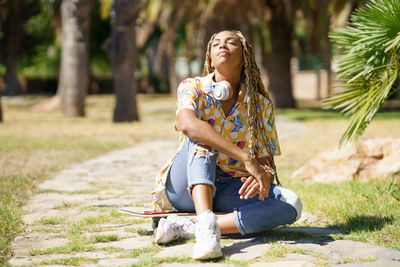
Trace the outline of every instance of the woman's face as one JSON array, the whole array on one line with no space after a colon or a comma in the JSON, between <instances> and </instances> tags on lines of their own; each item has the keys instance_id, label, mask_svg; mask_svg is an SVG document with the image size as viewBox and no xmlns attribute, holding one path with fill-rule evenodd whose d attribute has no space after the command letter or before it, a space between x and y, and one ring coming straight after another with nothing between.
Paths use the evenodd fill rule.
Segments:
<instances>
[{"instance_id":1,"label":"woman's face","mask_svg":"<svg viewBox=\"0 0 400 267\"><path fill-rule=\"evenodd\" d=\"M242 46L239 37L234 33L227 31L222 31L216 35L214 39L211 44L211 66L218 70L219 67L229 68L241 70L243 63L243 59Z\"/></svg>"}]
</instances>

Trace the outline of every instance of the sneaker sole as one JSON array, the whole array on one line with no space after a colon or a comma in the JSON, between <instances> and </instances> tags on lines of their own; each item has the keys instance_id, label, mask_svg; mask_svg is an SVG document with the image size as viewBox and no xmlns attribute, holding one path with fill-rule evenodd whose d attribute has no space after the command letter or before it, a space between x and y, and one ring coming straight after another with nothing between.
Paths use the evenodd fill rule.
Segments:
<instances>
[{"instance_id":1,"label":"sneaker sole","mask_svg":"<svg viewBox=\"0 0 400 267\"><path fill-rule=\"evenodd\" d=\"M210 251L202 255L193 255L193 258L197 260L203 260L219 258L223 256L222 250L221 249L218 251Z\"/></svg>"},{"instance_id":2,"label":"sneaker sole","mask_svg":"<svg viewBox=\"0 0 400 267\"><path fill-rule=\"evenodd\" d=\"M162 238L164 234L160 232L164 230L164 224L166 220L164 219L165 220L160 220L159 224L157 228L156 237L156 243L159 244L164 244L166 243L162 240L160 239Z\"/></svg>"}]
</instances>

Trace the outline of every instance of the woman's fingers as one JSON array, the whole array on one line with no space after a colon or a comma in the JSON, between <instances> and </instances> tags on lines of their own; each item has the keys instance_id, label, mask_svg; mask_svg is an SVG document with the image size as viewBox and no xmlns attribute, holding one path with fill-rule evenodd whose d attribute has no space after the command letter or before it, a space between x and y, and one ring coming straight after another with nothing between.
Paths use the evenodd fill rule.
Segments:
<instances>
[{"instance_id":1,"label":"woman's fingers","mask_svg":"<svg viewBox=\"0 0 400 267\"><path fill-rule=\"evenodd\" d=\"M259 189L259 185L256 181L256 183L254 183L251 187L250 186L248 191L244 197L244 199L248 199L253 197L258 194Z\"/></svg>"},{"instance_id":2,"label":"woman's fingers","mask_svg":"<svg viewBox=\"0 0 400 267\"><path fill-rule=\"evenodd\" d=\"M250 193L250 189L251 191L254 185L258 185L258 184L257 180L253 179L250 185L248 186L243 194L246 195L249 191Z\"/></svg>"},{"instance_id":3,"label":"woman's fingers","mask_svg":"<svg viewBox=\"0 0 400 267\"><path fill-rule=\"evenodd\" d=\"M239 195L244 195L244 193L248 187L252 182L254 179L254 177L250 176L248 178L244 177L241 178L241 180L243 183L243 184L239 190Z\"/></svg>"}]
</instances>

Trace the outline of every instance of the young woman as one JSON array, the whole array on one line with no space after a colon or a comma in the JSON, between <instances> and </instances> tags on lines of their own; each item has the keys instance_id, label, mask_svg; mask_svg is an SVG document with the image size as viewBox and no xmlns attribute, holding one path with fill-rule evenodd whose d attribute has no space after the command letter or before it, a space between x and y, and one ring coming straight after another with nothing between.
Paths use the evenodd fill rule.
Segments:
<instances>
[{"instance_id":1,"label":"young woman","mask_svg":"<svg viewBox=\"0 0 400 267\"><path fill-rule=\"evenodd\" d=\"M192 256L197 259L208 259L222 256L219 240L221 234L230 234L239 233L243 235L265 231L281 225L293 223L301 216L302 203L293 192L280 186L276 175L273 157L280 154L272 103L261 81L259 69L256 64L253 50L241 33L237 31L223 31L213 35L208 44L203 76L182 81L178 89L178 106L175 128L181 132L181 147L160 172L156 180L157 187L154 193L154 206L164 210L173 209L185 212L197 212L197 223L172 214L166 219L160 220L156 235L156 242L162 245L178 238L196 237L196 243ZM227 212L217 217L213 212ZM275 177L278 185L272 184Z\"/></svg>"}]
</instances>

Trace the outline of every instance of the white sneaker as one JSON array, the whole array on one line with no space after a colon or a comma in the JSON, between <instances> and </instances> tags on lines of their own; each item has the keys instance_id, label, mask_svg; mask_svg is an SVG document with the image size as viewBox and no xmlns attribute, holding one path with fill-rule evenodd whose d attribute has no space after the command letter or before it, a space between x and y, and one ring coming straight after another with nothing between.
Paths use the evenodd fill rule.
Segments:
<instances>
[{"instance_id":1,"label":"white sneaker","mask_svg":"<svg viewBox=\"0 0 400 267\"><path fill-rule=\"evenodd\" d=\"M156 240L157 244L165 244L177 239L181 238L188 239L194 237L195 225L192 221L186 218L180 217L175 214L171 214L166 218L168 219L162 218L159 222L156 234Z\"/></svg>"},{"instance_id":2,"label":"white sneaker","mask_svg":"<svg viewBox=\"0 0 400 267\"><path fill-rule=\"evenodd\" d=\"M195 232L196 242L193 253L193 259L207 259L218 258L222 256L222 252L220 244L220 239L221 235L219 227L217 223L217 218L215 214L208 210L197 216L197 220Z\"/></svg>"}]
</instances>

